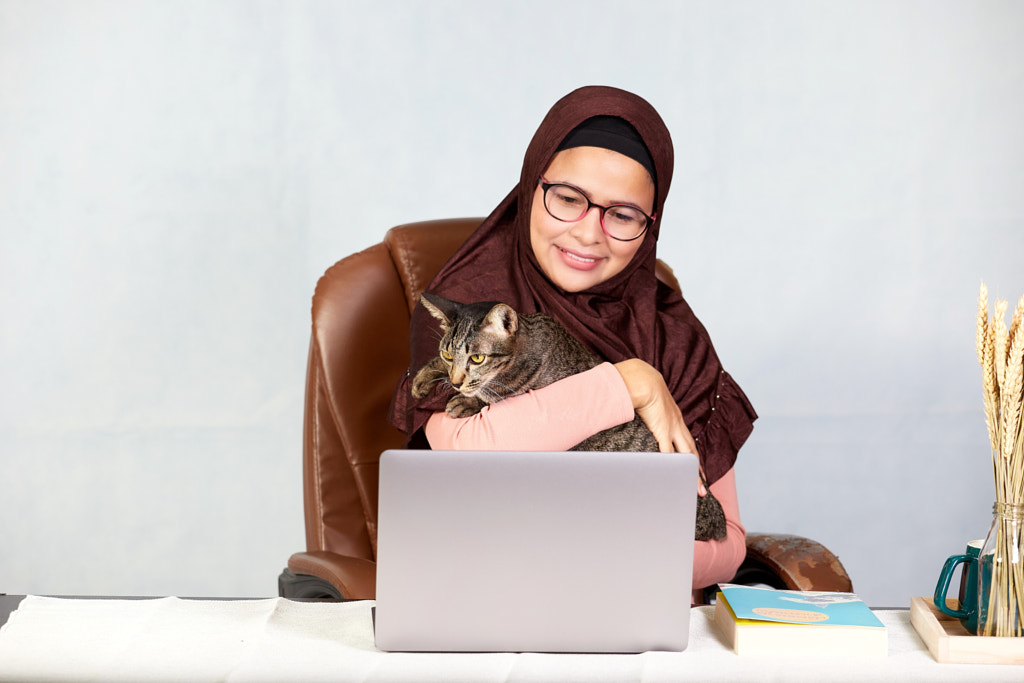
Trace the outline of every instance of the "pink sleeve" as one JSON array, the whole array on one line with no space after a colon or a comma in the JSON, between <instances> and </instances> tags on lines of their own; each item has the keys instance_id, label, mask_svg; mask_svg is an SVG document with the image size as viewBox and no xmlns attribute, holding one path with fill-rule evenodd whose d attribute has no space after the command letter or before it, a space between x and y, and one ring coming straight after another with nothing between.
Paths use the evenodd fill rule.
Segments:
<instances>
[{"instance_id":1,"label":"pink sleeve","mask_svg":"<svg viewBox=\"0 0 1024 683\"><path fill-rule=\"evenodd\" d=\"M435 413L426 424L425 433L431 448L439 450L567 450L595 433L631 420L634 415L631 399L620 374L611 363L603 363L595 368L559 381L538 390L533 390L486 407L479 414L466 418L452 418L443 413Z\"/></svg>"},{"instance_id":2,"label":"pink sleeve","mask_svg":"<svg viewBox=\"0 0 1024 683\"><path fill-rule=\"evenodd\" d=\"M727 473L711 485L710 489L722 506L726 518L727 536L723 541L696 541L693 574L693 589L700 589L713 584L730 581L746 556L745 530L740 521L734 470L730 469Z\"/></svg>"}]
</instances>

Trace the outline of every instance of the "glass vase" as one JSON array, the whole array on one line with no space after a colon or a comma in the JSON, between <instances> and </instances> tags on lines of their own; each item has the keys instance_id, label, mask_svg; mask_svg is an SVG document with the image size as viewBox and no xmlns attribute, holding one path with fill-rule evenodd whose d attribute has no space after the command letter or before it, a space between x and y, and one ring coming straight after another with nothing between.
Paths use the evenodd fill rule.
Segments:
<instances>
[{"instance_id":1,"label":"glass vase","mask_svg":"<svg viewBox=\"0 0 1024 683\"><path fill-rule=\"evenodd\" d=\"M1016 637L1024 636L1024 619L1021 614L1024 607L1024 506L997 502L993 505L993 520L979 556L978 607L977 635Z\"/></svg>"}]
</instances>

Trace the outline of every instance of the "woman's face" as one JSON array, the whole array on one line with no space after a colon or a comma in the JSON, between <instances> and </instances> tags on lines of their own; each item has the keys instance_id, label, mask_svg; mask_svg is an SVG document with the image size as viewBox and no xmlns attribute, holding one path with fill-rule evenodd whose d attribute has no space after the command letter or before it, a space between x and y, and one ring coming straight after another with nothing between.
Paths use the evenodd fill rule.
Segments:
<instances>
[{"instance_id":1,"label":"woman's face","mask_svg":"<svg viewBox=\"0 0 1024 683\"><path fill-rule=\"evenodd\" d=\"M578 222L563 222L551 216L545 208L543 189L538 182L532 204L530 223L531 246L541 269L550 281L567 292L584 291L606 281L623 270L633 257L648 234L631 241L620 241L607 236L600 225L600 209L593 208ZM600 205L625 204L636 206L648 215L652 215L655 193L654 183L646 169L638 162L617 152L597 147L575 147L556 153L543 175L547 182L571 185L583 191L592 203Z\"/></svg>"}]
</instances>

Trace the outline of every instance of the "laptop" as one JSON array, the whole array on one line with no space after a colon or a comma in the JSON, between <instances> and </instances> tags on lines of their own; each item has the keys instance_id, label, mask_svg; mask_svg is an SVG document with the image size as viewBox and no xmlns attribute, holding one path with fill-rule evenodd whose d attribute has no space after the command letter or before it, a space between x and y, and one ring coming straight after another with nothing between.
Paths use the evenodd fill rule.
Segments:
<instances>
[{"instance_id":1,"label":"laptop","mask_svg":"<svg viewBox=\"0 0 1024 683\"><path fill-rule=\"evenodd\" d=\"M696 455L673 453L530 452L388 450L380 458L375 636L377 647L386 651L631 653L657 650L682 651L688 643L698 465Z\"/></svg>"}]
</instances>

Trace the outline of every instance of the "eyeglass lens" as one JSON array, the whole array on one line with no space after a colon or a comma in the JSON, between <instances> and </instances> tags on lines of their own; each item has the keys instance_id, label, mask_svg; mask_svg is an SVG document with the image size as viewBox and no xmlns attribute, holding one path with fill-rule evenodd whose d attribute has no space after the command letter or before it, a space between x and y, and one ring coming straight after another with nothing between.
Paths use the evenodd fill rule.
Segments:
<instances>
[{"instance_id":1,"label":"eyeglass lens","mask_svg":"<svg viewBox=\"0 0 1024 683\"><path fill-rule=\"evenodd\" d=\"M568 222L574 222L580 220L594 204L580 191L570 186L557 184L547 185L545 192L545 205L550 214L556 219ZM612 237L623 240L630 240L639 236L646 228L648 219L639 209L626 205L614 205L607 207L601 207L603 228Z\"/></svg>"}]
</instances>

